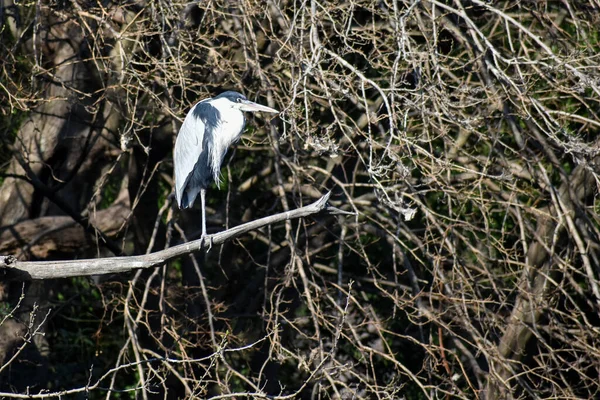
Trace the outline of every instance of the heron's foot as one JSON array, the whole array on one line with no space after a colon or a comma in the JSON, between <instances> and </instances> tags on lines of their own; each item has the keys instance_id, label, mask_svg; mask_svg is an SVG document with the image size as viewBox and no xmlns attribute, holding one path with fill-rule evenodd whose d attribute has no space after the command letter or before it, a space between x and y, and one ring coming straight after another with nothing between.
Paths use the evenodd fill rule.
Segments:
<instances>
[{"instance_id":1,"label":"heron's foot","mask_svg":"<svg viewBox=\"0 0 600 400\"><path fill-rule=\"evenodd\" d=\"M213 243L213 239L212 235L209 235L205 234L201 236L203 248L204 247L207 245L208 245L208 247L206 251L208 253L212 249Z\"/></svg>"}]
</instances>

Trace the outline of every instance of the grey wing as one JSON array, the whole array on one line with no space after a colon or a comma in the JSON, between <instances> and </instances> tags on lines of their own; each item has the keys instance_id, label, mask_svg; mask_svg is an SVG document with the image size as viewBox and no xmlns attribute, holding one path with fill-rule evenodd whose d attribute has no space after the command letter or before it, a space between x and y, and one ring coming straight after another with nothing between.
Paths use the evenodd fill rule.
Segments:
<instances>
[{"instance_id":1,"label":"grey wing","mask_svg":"<svg viewBox=\"0 0 600 400\"><path fill-rule=\"evenodd\" d=\"M203 103L197 103L188 113L179 131L176 141L174 151L174 160L175 190L177 202L180 208L187 208L192 206L201 188L208 186L203 169L207 166L203 164L202 160L207 160L207 150L205 144L205 140L206 126L203 120L194 114L195 109Z\"/></svg>"}]
</instances>

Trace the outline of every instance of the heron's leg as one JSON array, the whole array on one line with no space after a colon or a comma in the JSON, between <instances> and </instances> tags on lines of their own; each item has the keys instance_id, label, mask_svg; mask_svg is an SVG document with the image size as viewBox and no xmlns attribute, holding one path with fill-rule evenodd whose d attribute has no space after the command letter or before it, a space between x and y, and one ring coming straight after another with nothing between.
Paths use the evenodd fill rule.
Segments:
<instances>
[{"instance_id":1,"label":"heron's leg","mask_svg":"<svg viewBox=\"0 0 600 400\"><path fill-rule=\"evenodd\" d=\"M202 188L200 191L201 200L202 218L202 237L206 237L206 208L205 201L206 189Z\"/></svg>"},{"instance_id":2,"label":"heron's leg","mask_svg":"<svg viewBox=\"0 0 600 400\"><path fill-rule=\"evenodd\" d=\"M207 236L206 225L206 207L205 202L206 188L205 190L204 188L200 190L201 201L202 215L202 231L201 238L205 241ZM209 240L207 252L212 248L212 237L210 237Z\"/></svg>"}]
</instances>

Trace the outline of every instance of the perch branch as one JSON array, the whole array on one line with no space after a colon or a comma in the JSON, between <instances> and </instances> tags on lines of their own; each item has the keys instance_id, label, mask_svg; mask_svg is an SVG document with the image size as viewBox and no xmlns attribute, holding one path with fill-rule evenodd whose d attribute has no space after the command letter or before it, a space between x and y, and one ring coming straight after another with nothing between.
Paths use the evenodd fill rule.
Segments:
<instances>
[{"instance_id":1,"label":"perch branch","mask_svg":"<svg viewBox=\"0 0 600 400\"><path fill-rule=\"evenodd\" d=\"M327 205L331 193L327 193L314 203L297 209L270 216L246 223L216 234L210 235L204 240L200 239L186 243L167 249L145 255L90 259L55 261L18 261L14 257L0 256L0 268L4 269L10 279L19 280L50 279L126 272L134 269L149 268L161 265L175 258L204 249L210 241L214 245L219 245L235 238L247 232L272 224L287 220L301 218L324 212L331 215L341 214L348 215L354 214Z\"/></svg>"}]
</instances>

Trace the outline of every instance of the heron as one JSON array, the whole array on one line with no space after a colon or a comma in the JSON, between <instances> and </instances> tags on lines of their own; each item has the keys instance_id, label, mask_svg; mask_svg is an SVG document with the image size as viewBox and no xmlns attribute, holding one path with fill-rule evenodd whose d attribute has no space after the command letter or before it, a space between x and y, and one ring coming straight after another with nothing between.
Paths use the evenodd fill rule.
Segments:
<instances>
[{"instance_id":1,"label":"heron","mask_svg":"<svg viewBox=\"0 0 600 400\"><path fill-rule=\"evenodd\" d=\"M257 112L280 113L275 109L250 101L243 94L233 91L227 91L215 97L202 100L194 105L188 113L180 129L176 139L174 151L174 167L176 200L180 209L192 207L199 193L200 194L202 214L202 239L206 238L206 191L212 180L219 186L221 182L220 175L221 166L228 148L240 139L245 126L245 117L243 112Z\"/></svg>"}]
</instances>

